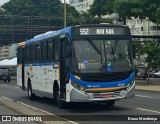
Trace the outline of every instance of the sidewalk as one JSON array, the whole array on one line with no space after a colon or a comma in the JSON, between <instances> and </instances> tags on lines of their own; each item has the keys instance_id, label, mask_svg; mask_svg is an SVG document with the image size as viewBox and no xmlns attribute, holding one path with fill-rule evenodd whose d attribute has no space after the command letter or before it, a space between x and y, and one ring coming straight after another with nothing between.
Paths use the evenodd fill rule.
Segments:
<instances>
[{"instance_id":1,"label":"sidewalk","mask_svg":"<svg viewBox=\"0 0 160 124\"><path fill-rule=\"evenodd\" d=\"M0 115L1 119L0 117L0 123L3 124L22 124L22 122L19 122L15 121L17 122L11 121L10 120L11 118L9 117L14 116L20 115L20 114L16 112L12 109L8 108L7 107L0 104ZM37 122L23 122L23 124L37 124Z\"/></svg>"},{"instance_id":2,"label":"sidewalk","mask_svg":"<svg viewBox=\"0 0 160 124\"><path fill-rule=\"evenodd\" d=\"M159 92L160 92L160 78L150 78L148 82L148 80L141 80L143 79L139 80L141 79L135 81L136 83L136 90L146 91Z\"/></svg>"},{"instance_id":3,"label":"sidewalk","mask_svg":"<svg viewBox=\"0 0 160 124\"><path fill-rule=\"evenodd\" d=\"M23 124L21 123L26 124L73 124L70 121L63 118L57 116L53 114L49 113L46 111L36 108L20 102L16 101L13 100L2 96L0 96L0 124ZM39 120L35 121L34 120L32 120L37 118ZM26 121L23 120L26 119ZM5 121L2 121L3 120Z\"/></svg>"}]
</instances>

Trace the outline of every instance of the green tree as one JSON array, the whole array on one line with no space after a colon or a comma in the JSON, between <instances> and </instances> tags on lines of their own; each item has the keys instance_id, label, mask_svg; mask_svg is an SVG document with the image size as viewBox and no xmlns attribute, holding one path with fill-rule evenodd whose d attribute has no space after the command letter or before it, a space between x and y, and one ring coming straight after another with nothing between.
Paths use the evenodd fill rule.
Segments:
<instances>
[{"instance_id":1,"label":"green tree","mask_svg":"<svg viewBox=\"0 0 160 124\"><path fill-rule=\"evenodd\" d=\"M158 43L154 41L149 41L151 42L134 42L134 44L136 48L136 52L139 56L145 54L147 55L146 60L147 64L148 63L146 71L147 71L151 68L158 69L156 68L160 68L160 64L159 66L160 60L160 48L159 43Z\"/></svg>"},{"instance_id":2,"label":"green tree","mask_svg":"<svg viewBox=\"0 0 160 124\"><path fill-rule=\"evenodd\" d=\"M80 23L80 18L81 18L80 14L77 10L76 11L74 7L69 5L69 4L66 5L67 15L67 24L68 26L75 25L79 25ZM63 7L64 7L62 3L61 6L63 11Z\"/></svg>"},{"instance_id":3,"label":"green tree","mask_svg":"<svg viewBox=\"0 0 160 124\"><path fill-rule=\"evenodd\" d=\"M3 10L4 8L4 13L7 15L12 15L29 16L36 16L51 17L55 17L57 21L54 21L55 25L60 23L60 21L62 26L63 24L63 17L64 7L63 9L64 4L60 2L60 0L26 0L10 0L10 1L2 6ZM77 23L80 21L77 19L79 16L79 14L74 8L67 4L67 15L68 25L72 25ZM41 22L42 24L42 21Z\"/></svg>"},{"instance_id":4,"label":"green tree","mask_svg":"<svg viewBox=\"0 0 160 124\"><path fill-rule=\"evenodd\" d=\"M10 0L10 1L2 6L2 7L5 11L5 14L12 15L30 16L57 16L62 15L61 3L60 0L53 0L55 1L49 0L44 0L46 1L42 0Z\"/></svg>"},{"instance_id":5,"label":"green tree","mask_svg":"<svg viewBox=\"0 0 160 124\"><path fill-rule=\"evenodd\" d=\"M157 17L155 19L157 24L160 24L160 6L159 9L158 7L155 15Z\"/></svg>"},{"instance_id":6,"label":"green tree","mask_svg":"<svg viewBox=\"0 0 160 124\"><path fill-rule=\"evenodd\" d=\"M124 24L126 24L126 19L131 17L131 3L129 1L123 0L115 0L115 3L114 10L117 14L118 12L119 17L119 21L123 21Z\"/></svg>"},{"instance_id":7,"label":"green tree","mask_svg":"<svg viewBox=\"0 0 160 124\"><path fill-rule=\"evenodd\" d=\"M108 14L113 13L114 0L94 0L93 4L92 4L90 9L89 12L90 13L94 16L98 16L99 18L103 15L104 15Z\"/></svg>"},{"instance_id":8,"label":"green tree","mask_svg":"<svg viewBox=\"0 0 160 124\"><path fill-rule=\"evenodd\" d=\"M105 18L97 17L93 16L91 13L87 12L83 12L82 14L81 12L80 24L93 24L106 23L112 23L113 21L113 20L109 18Z\"/></svg>"}]
</instances>

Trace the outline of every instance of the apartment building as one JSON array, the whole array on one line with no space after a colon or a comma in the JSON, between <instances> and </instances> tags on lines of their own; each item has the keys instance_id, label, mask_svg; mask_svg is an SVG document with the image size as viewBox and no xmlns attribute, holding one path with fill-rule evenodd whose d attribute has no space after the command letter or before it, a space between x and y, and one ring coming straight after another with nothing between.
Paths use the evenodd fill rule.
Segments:
<instances>
[{"instance_id":1,"label":"apartment building","mask_svg":"<svg viewBox=\"0 0 160 124\"><path fill-rule=\"evenodd\" d=\"M0 47L0 60L9 59L16 57L17 53L17 49L18 45L17 43L14 44Z\"/></svg>"},{"instance_id":2,"label":"apartment building","mask_svg":"<svg viewBox=\"0 0 160 124\"><path fill-rule=\"evenodd\" d=\"M160 35L160 27L156 24L152 22L147 19L142 20L138 18L134 19L136 18L133 18L129 20L126 20L126 25L128 25L130 27L131 31L132 34L135 35L143 35L147 36L154 35Z\"/></svg>"},{"instance_id":3,"label":"apartment building","mask_svg":"<svg viewBox=\"0 0 160 124\"><path fill-rule=\"evenodd\" d=\"M70 0L69 3L71 6L75 7L75 9L79 12L86 12L90 9L90 5L92 5L94 0Z\"/></svg>"},{"instance_id":4,"label":"apartment building","mask_svg":"<svg viewBox=\"0 0 160 124\"><path fill-rule=\"evenodd\" d=\"M12 44L9 48L9 58L13 58L17 56L17 51L18 45L19 44L16 43Z\"/></svg>"},{"instance_id":5,"label":"apartment building","mask_svg":"<svg viewBox=\"0 0 160 124\"><path fill-rule=\"evenodd\" d=\"M5 46L0 47L0 60L7 59L9 58L9 45Z\"/></svg>"}]
</instances>

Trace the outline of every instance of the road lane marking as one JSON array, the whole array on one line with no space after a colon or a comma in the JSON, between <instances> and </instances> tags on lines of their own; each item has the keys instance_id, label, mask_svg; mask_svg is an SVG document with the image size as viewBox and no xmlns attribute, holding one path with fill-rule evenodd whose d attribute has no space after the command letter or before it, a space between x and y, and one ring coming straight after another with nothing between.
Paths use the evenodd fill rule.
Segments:
<instances>
[{"instance_id":1,"label":"road lane marking","mask_svg":"<svg viewBox=\"0 0 160 124\"><path fill-rule=\"evenodd\" d=\"M150 96L149 96L137 95L134 96L140 97L149 98L154 98Z\"/></svg>"},{"instance_id":2,"label":"road lane marking","mask_svg":"<svg viewBox=\"0 0 160 124\"><path fill-rule=\"evenodd\" d=\"M146 111L156 113L160 114L160 112L158 111L150 110L142 108L137 108L135 109Z\"/></svg>"}]
</instances>

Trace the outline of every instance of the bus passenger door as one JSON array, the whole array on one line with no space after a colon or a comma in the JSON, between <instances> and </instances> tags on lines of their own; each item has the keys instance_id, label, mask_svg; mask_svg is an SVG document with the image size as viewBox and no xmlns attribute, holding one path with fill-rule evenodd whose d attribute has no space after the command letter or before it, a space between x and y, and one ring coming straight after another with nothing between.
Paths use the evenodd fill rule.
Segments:
<instances>
[{"instance_id":1,"label":"bus passenger door","mask_svg":"<svg viewBox=\"0 0 160 124\"><path fill-rule=\"evenodd\" d=\"M26 48L22 47L19 47L18 50L18 60L17 73L17 85L22 87L23 91L25 88L25 83L24 70L24 49Z\"/></svg>"},{"instance_id":2,"label":"bus passenger door","mask_svg":"<svg viewBox=\"0 0 160 124\"><path fill-rule=\"evenodd\" d=\"M68 83L68 80L65 80L68 78L69 70L68 68L69 64L67 64L67 59L68 59L67 55L68 51L67 53L68 49L67 49L69 45L69 43L68 38L64 35L66 34L62 35L66 37L60 38L60 95L61 99L65 99L66 97L66 83Z\"/></svg>"}]
</instances>

